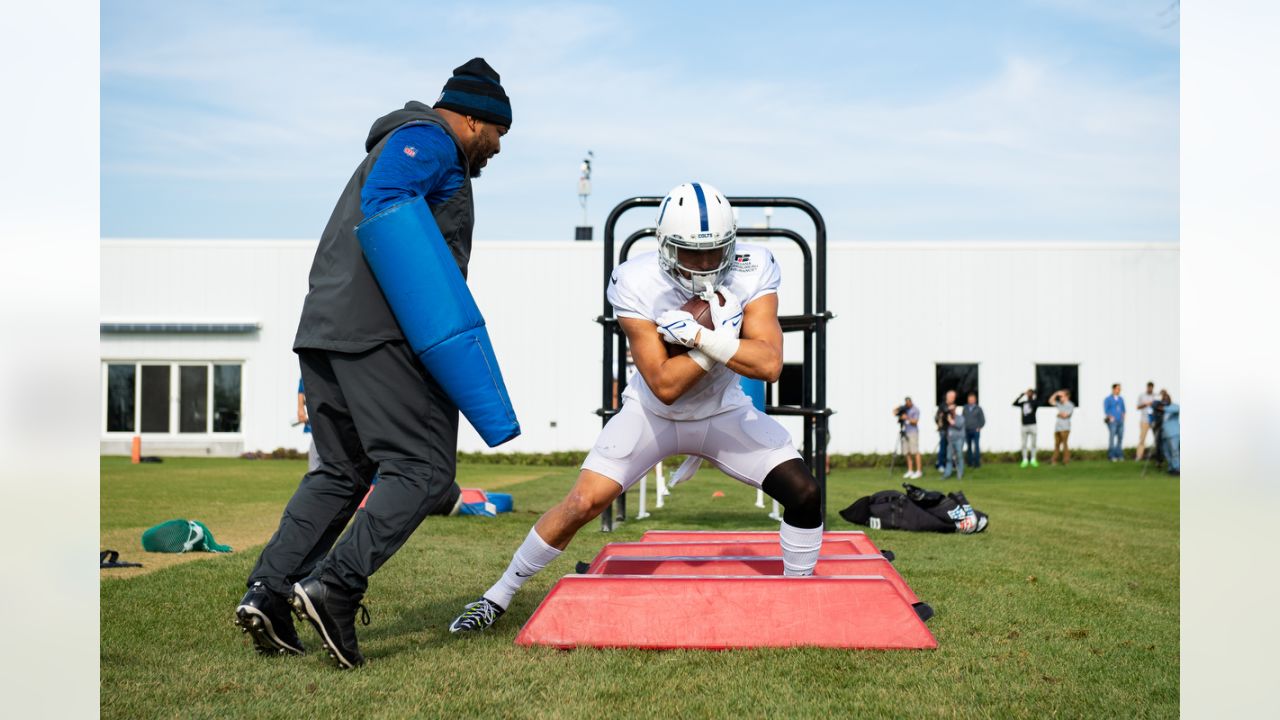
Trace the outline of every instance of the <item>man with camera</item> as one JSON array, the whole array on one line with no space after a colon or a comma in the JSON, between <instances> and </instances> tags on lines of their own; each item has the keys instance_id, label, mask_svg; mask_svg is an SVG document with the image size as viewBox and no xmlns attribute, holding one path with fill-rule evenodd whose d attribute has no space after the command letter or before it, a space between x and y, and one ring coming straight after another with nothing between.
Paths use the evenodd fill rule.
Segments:
<instances>
[{"instance_id":1,"label":"man with camera","mask_svg":"<svg viewBox=\"0 0 1280 720\"><path fill-rule=\"evenodd\" d=\"M1037 408L1035 389L1029 388L1015 399L1012 405L1019 408L1021 412L1021 468L1032 467L1038 467L1036 456L1037 428L1035 412Z\"/></svg>"},{"instance_id":2,"label":"man with camera","mask_svg":"<svg viewBox=\"0 0 1280 720\"><path fill-rule=\"evenodd\" d=\"M906 460L907 472L903 475L903 479L917 479L922 477L922 469L921 456L919 448L919 430L918 426L920 415L919 407L914 406L911 397L905 397L903 405L895 408L893 412L899 425L899 438L900 448Z\"/></svg>"},{"instance_id":3,"label":"man with camera","mask_svg":"<svg viewBox=\"0 0 1280 720\"><path fill-rule=\"evenodd\" d=\"M964 469L964 459L963 450L965 431L965 418L960 408L956 406L956 391L948 390L945 396L945 404L939 407L939 424L945 428L947 441L946 462L943 474L944 479L949 478L954 471L958 479L963 479Z\"/></svg>"},{"instance_id":4,"label":"man with camera","mask_svg":"<svg viewBox=\"0 0 1280 720\"><path fill-rule=\"evenodd\" d=\"M1153 405L1158 399L1154 392L1154 383L1149 381L1146 385L1146 391L1138 396L1136 408L1140 411L1140 432L1136 455L1136 460L1143 460L1146 453L1146 441L1148 433L1152 431L1154 450L1159 451L1159 440L1154 437L1154 412Z\"/></svg>"},{"instance_id":5,"label":"man with camera","mask_svg":"<svg viewBox=\"0 0 1280 720\"><path fill-rule=\"evenodd\" d=\"M1157 416L1161 418L1159 431L1157 436L1162 444L1167 465L1169 475L1180 476L1180 406L1174 402L1166 389L1161 389L1161 399L1153 403L1153 408Z\"/></svg>"}]
</instances>

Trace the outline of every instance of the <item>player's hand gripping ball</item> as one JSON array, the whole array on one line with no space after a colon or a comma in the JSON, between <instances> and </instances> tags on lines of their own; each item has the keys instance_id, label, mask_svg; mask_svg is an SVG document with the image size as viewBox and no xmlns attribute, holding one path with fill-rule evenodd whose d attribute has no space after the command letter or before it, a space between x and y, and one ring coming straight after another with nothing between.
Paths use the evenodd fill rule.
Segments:
<instances>
[{"instance_id":1,"label":"player's hand gripping ball","mask_svg":"<svg viewBox=\"0 0 1280 720\"><path fill-rule=\"evenodd\" d=\"M665 343L669 357L675 357L686 353L693 348L700 328L715 329L715 324L710 303L701 296L695 296L681 306L680 310L670 310L663 313L658 319L658 329ZM724 299L719 297L722 304Z\"/></svg>"},{"instance_id":2,"label":"player's hand gripping ball","mask_svg":"<svg viewBox=\"0 0 1280 720\"><path fill-rule=\"evenodd\" d=\"M704 293L698 297L708 301L712 323L712 328L720 334L728 334L735 338L740 336L744 311L740 301L727 287L722 287L715 292L719 302L714 303L710 302L711 296L710 292Z\"/></svg>"}]
</instances>

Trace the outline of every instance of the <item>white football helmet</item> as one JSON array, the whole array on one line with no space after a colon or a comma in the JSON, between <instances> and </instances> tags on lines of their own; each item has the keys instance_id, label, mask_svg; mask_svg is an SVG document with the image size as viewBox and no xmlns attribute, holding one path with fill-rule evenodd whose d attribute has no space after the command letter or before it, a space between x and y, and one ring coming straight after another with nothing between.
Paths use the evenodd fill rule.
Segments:
<instances>
[{"instance_id":1,"label":"white football helmet","mask_svg":"<svg viewBox=\"0 0 1280 720\"><path fill-rule=\"evenodd\" d=\"M720 285L732 262L736 238L736 222L733 209L722 193L712 186L695 182L682 184L672 190L662 201L656 223L656 234L659 245L658 255L660 266L678 286L695 295L715 288Z\"/></svg>"}]
</instances>

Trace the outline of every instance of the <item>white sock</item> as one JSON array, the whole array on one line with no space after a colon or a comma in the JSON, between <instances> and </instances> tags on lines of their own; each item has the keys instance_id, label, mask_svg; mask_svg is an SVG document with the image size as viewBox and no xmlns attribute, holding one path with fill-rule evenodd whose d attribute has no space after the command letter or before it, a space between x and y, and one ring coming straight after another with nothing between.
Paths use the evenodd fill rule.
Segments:
<instances>
[{"instance_id":1,"label":"white sock","mask_svg":"<svg viewBox=\"0 0 1280 720\"><path fill-rule=\"evenodd\" d=\"M780 527L780 538L785 576L806 576L811 575L819 557L824 529L822 525L811 529L805 529L794 527L783 521Z\"/></svg>"},{"instance_id":2,"label":"white sock","mask_svg":"<svg viewBox=\"0 0 1280 720\"><path fill-rule=\"evenodd\" d=\"M514 554L511 562L500 578L483 596L505 610L509 605L516 591L531 577L561 555L562 551L548 545L537 533L535 528L531 528L524 541Z\"/></svg>"}]
</instances>

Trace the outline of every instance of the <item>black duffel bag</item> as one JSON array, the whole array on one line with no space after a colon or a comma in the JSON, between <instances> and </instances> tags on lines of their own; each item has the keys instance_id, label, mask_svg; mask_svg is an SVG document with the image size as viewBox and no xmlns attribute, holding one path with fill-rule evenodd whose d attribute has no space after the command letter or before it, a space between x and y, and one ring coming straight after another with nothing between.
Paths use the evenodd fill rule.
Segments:
<instances>
[{"instance_id":1,"label":"black duffel bag","mask_svg":"<svg viewBox=\"0 0 1280 720\"><path fill-rule=\"evenodd\" d=\"M859 499L839 513L847 522L876 529L898 529L912 531L970 534L984 531L988 524L988 515L972 508L962 492L944 493L923 489L904 482L905 493L894 490L885 490Z\"/></svg>"}]
</instances>

